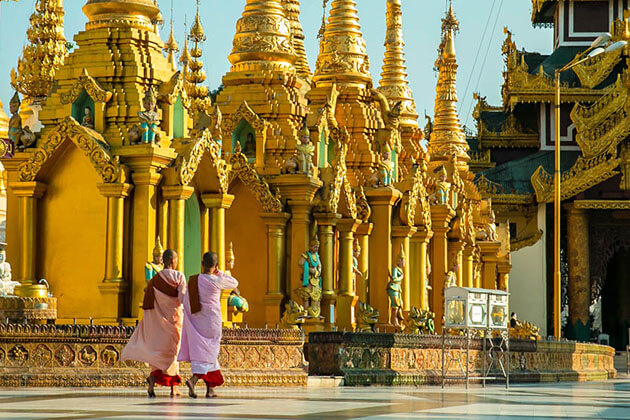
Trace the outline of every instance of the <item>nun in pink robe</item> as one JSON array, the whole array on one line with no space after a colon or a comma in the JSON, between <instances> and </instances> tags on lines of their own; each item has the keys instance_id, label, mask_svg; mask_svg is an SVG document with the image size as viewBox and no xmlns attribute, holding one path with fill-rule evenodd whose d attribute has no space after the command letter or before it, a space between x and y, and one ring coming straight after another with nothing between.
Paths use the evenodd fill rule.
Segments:
<instances>
[{"instance_id":1,"label":"nun in pink robe","mask_svg":"<svg viewBox=\"0 0 630 420\"><path fill-rule=\"evenodd\" d=\"M204 273L190 277L186 294L183 299L184 309L184 320L182 334L182 342L178 359L182 361L190 362L193 376L186 384L189 388L189 395L195 399L194 386L199 378L205 381L207 389L207 397L215 396L211 389L224 383L220 370L218 359L222 334L221 297L221 291L227 289L237 289L238 281L229 275L218 270L216 266L217 262L216 253L205 253L203 259Z\"/></svg>"},{"instance_id":2,"label":"nun in pink robe","mask_svg":"<svg viewBox=\"0 0 630 420\"><path fill-rule=\"evenodd\" d=\"M171 387L171 393L174 394L174 386L179 385L181 381L177 356L180 348L183 317L183 310L181 301L186 289L185 275L174 269L177 265L178 259L174 251L166 250L164 256L165 269L159 272L149 283L145 292L143 304L144 314L128 343L123 349L121 360L133 360L148 363L151 368L151 373L147 381L149 385L148 392L151 397L155 396L153 389L154 383Z\"/></svg>"}]
</instances>

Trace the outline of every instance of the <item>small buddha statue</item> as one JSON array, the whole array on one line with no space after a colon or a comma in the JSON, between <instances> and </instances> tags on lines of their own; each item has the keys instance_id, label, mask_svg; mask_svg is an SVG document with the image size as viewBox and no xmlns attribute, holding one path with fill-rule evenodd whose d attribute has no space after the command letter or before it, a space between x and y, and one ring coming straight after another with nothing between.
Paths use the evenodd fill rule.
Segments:
<instances>
[{"instance_id":1,"label":"small buddha statue","mask_svg":"<svg viewBox=\"0 0 630 420\"><path fill-rule=\"evenodd\" d=\"M353 270L352 280L353 284L352 285L353 289L352 290L356 291L356 282L357 276L362 277L364 281L367 276L359 270L359 259L361 255L361 247L359 241L355 239L354 244L352 263L352 272Z\"/></svg>"},{"instance_id":2,"label":"small buddha statue","mask_svg":"<svg viewBox=\"0 0 630 420\"><path fill-rule=\"evenodd\" d=\"M402 308L402 282L404 278L404 268L406 264L406 258L402 244L401 249L396 262L389 279L387 286L387 292L390 299L391 311L391 315L390 322L395 326L400 326L404 320Z\"/></svg>"},{"instance_id":3,"label":"small buddha statue","mask_svg":"<svg viewBox=\"0 0 630 420\"><path fill-rule=\"evenodd\" d=\"M255 159L256 157L256 142L253 134L250 132L251 133L247 133L246 140L242 151L248 159Z\"/></svg>"},{"instance_id":4,"label":"small buddha statue","mask_svg":"<svg viewBox=\"0 0 630 420\"><path fill-rule=\"evenodd\" d=\"M159 127L161 120L157 107L157 100L155 91L152 86L148 88L143 99L143 103L144 111L139 111L138 115L140 119L140 123L129 130L129 138L132 144L151 143L159 144L160 138Z\"/></svg>"},{"instance_id":5,"label":"small buddha statue","mask_svg":"<svg viewBox=\"0 0 630 420\"><path fill-rule=\"evenodd\" d=\"M87 128L94 129L94 120L91 108L86 106L84 109L84 115L81 124L82 126Z\"/></svg>"},{"instance_id":6,"label":"small buddha statue","mask_svg":"<svg viewBox=\"0 0 630 420\"><path fill-rule=\"evenodd\" d=\"M242 312L240 313L248 312L249 308L248 302L245 298L241 296L238 288L231 291L227 301L229 307L236 313ZM233 270L235 265L235 255L233 249L233 245L231 241L226 255L226 268L225 273L230 276L232 276L231 270Z\"/></svg>"},{"instance_id":7,"label":"small buddha statue","mask_svg":"<svg viewBox=\"0 0 630 420\"><path fill-rule=\"evenodd\" d=\"M385 143L378 162L378 166L376 174L375 185L377 187L387 187L392 185L395 179L395 170L393 161L391 159L392 150L389 144Z\"/></svg>"},{"instance_id":8,"label":"small buddha statue","mask_svg":"<svg viewBox=\"0 0 630 420\"><path fill-rule=\"evenodd\" d=\"M0 296L13 295L15 287L20 285L20 283L12 280L12 275L11 268L10 264L6 260L6 252L4 248L0 248Z\"/></svg>"},{"instance_id":9,"label":"small buddha statue","mask_svg":"<svg viewBox=\"0 0 630 420\"><path fill-rule=\"evenodd\" d=\"M159 235L156 240L156 243L152 253L152 261L147 262L145 266L145 279L147 283L164 268L163 264L162 257L164 251L161 242Z\"/></svg>"},{"instance_id":10,"label":"small buddha statue","mask_svg":"<svg viewBox=\"0 0 630 420\"><path fill-rule=\"evenodd\" d=\"M297 158L299 166L299 172L303 174L312 174L313 164L312 160L315 153L315 147L311 141L310 137L310 133L305 124L300 134L300 143L296 146L297 152Z\"/></svg>"},{"instance_id":11,"label":"small buddha statue","mask_svg":"<svg viewBox=\"0 0 630 420\"><path fill-rule=\"evenodd\" d=\"M298 264L302 267L302 286L295 291L297 295L303 299L304 307L307 312L309 318L320 318L322 293L322 266L319 254L320 243L315 235L311 241L309 250L302 254Z\"/></svg>"},{"instance_id":12,"label":"small buddha statue","mask_svg":"<svg viewBox=\"0 0 630 420\"><path fill-rule=\"evenodd\" d=\"M491 211L489 217L489 222L486 226L485 232L486 234L486 240L489 241L498 241L498 237L496 225L496 220L494 211Z\"/></svg>"}]
</instances>

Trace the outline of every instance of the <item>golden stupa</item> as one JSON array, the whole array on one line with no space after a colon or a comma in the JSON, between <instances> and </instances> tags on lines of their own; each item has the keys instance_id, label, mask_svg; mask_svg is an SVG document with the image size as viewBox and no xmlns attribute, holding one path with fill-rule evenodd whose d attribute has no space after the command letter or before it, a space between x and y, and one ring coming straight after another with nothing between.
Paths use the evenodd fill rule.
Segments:
<instances>
[{"instance_id":1,"label":"golden stupa","mask_svg":"<svg viewBox=\"0 0 630 420\"><path fill-rule=\"evenodd\" d=\"M226 243L233 243L234 267L229 266L250 306L244 321L251 327L290 323L304 298L312 315L304 324L306 330L356 329L359 301L379 312L378 325L384 330L397 328L389 317L391 302L399 302L405 315L414 307L432 310L441 321L443 285L448 271L456 270L457 285L507 289L507 272L498 270L500 243L491 216L491 203L481 199L468 168L467 146L457 115L455 36L457 22L451 9L444 20L433 130L425 152L413 94L407 81L400 0L387 0L386 49L379 86L375 88L355 0L333 0L323 34L315 69L311 72L306 59L299 0L247 0L235 32L229 70L223 77L224 88L213 103L208 95L200 47L207 35L198 12L184 44L179 64L174 57L178 49L172 30L166 44L157 33L162 16L154 0L89 0L82 8L88 19L85 29L75 36L76 46L61 63L49 63L52 85L42 93L38 118L43 127L34 146L2 160L8 173L8 257L17 279L26 287L45 277L58 301L58 322L93 320L101 324L132 323L142 315L139 306L146 284L145 271L157 238L180 255L179 268L190 276L199 270L201 253L211 250L218 252L220 268L226 269ZM405 256L398 299L393 299L387 285L400 254ZM15 81L27 81L37 77L23 61L16 72Z\"/></svg>"}]
</instances>

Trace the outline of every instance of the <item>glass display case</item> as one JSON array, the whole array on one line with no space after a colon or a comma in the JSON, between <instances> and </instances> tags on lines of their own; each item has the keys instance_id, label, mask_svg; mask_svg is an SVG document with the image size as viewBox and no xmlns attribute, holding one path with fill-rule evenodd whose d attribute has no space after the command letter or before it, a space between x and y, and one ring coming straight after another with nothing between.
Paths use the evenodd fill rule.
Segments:
<instances>
[{"instance_id":1,"label":"glass display case","mask_svg":"<svg viewBox=\"0 0 630 420\"><path fill-rule=\"evenodd\" d=\"M508 321L508 295L505 291L462 287L453 287L445 289L445 319L444 328L498 329L507 329Z\"/></svg>"}]
</instances>

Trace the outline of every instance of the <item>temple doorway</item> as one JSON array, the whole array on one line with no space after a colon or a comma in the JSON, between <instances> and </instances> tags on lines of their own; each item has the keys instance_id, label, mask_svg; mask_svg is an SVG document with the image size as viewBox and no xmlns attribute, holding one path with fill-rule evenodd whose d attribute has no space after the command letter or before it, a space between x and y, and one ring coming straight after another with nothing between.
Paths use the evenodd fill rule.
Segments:
<instances>
[{"instance_id":1,"label":"temple doorway","mask_svg":"<svg viewBox=\"0 0 630 420\"><path fill-rule=\"evenodd\" d=\"M630 300L630 248L622 248L616 252L609 262L607 272L606 279L601 292L601 303L602 333L610 335L610 345L614 347L618 350L624 350L629 341L628 330L630 327L630 306L628 303Z\"/></svg>"}]
</instances>

